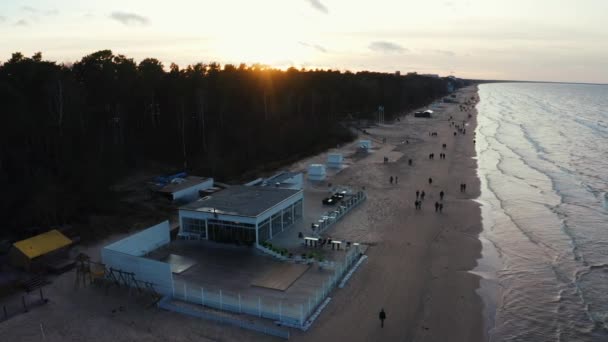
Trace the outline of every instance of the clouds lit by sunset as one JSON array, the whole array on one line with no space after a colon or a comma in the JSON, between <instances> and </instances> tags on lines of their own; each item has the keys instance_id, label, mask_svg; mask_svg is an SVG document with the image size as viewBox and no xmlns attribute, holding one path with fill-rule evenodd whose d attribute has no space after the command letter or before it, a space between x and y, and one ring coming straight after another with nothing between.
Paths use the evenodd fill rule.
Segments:
<instances>
[{"instance_id":1,"label":"clouds lit by sunset","mask_svg":"<svg viewBox=\"0 0 608 342\"><path fill-rule=\"evenodd\" d=\"M175 62L181 65L199 62L242 63L261 63L279 67L318 67L344 70L409 71L474 78L589 82L608 82L608 2L600 0L566 1L560 2L544 0L531 1L461 0L393 1L312 0L212 1L178 0L167 2L106 0L97 2L69 0L33 0L29 1L3 1L0 5L0 60L6 61L12 52L21 51L27 56L41 50L45 58L62 62L74 61L91 52L106 48L139 60L146 57L156 57L166 63Z\"/></svg>"}]
</instances>

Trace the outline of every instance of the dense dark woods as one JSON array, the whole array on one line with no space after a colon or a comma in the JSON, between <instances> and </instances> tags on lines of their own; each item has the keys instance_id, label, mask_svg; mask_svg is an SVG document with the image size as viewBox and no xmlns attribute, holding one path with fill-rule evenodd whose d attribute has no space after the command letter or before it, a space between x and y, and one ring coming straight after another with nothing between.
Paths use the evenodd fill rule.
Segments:
<instances>
[{"instance_id":1,"label":"dense dark woods","mask_svg":"<svg viewBox=\"0 0 608 342\"><path fill-rule=\"evenodd\" d=\"M110 190L112 184L134 172L154 165L168 171L184 169L194 174L210 176L223 180L241 178L244 172L317 152L353 137L346 124L350 119L371 118L378 105L384 105L387 118L403 111L424 105L447 93L447 79L366 72L351 73L326 70L277 70L260 66L205 64L192 65L182 69L173 64L166 68L157 59L145 59L138 64L132 59L104 50L86 56L71 66L43 60L40 53L28 59L18 52L0 66L0 181L1 190L0 213L3 233L15 232L25 227L58 225L86 220L87 214L104 210L115 202L115 195Z\"/></svg>"}]
</instances>

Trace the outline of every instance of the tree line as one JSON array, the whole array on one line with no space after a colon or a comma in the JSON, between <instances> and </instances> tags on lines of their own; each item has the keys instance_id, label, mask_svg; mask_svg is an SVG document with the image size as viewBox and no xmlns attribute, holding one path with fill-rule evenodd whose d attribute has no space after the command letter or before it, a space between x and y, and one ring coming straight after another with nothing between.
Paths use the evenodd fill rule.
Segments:
<instances>
[{"instance_id":1,"label":"tree line","mask_svg":"<svg viewBox=\"0 0 608 342\"><path fill-rule=\"evenodd\" d=\"M29 58L18 52L0 66L0 183L3 195L0 201L0 217L5 233L29 226L46 226L70 223L102 208L101 203L115 199L110 186L133 172L160 164L168 170L186 170L194 174L210 176L222 180L236 179L246 171L260 169L266 165L317 152L354 137L344 124L345 120L372 118L379 104L385 106L385 118L426 104L447 93L447 79L419 76L369 72L343 72L332 70L279 70L260 65L200 63L181 68L174 63L167 68L158 59L148 58L139 62L104 49L86 56L71 65L44 60L40 52Z\"/></svg>"}]
</instances>

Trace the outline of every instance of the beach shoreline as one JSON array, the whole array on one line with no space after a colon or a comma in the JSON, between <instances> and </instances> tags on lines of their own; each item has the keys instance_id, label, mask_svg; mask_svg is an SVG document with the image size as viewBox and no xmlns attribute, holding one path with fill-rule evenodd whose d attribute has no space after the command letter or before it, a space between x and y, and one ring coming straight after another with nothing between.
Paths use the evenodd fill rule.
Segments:
<instances>
[{"instance_id":1,"label":"beach shoreline","mask_svg":"<svg viewBox=\"0 0 608 342\"><path fill-rule=\"evenodd\" d=\"M354 184L365 187L369 198L362 208L349 215L332 233L342 239L349 239L369 244L368 259L352 278L348 286L333 294L332 302L310 330L305 334L296 333L296 339L305 341L343 339L358 341L387 340L426 341L481 341L487 339L483 314L484 303L478 292L481 277L473 272L482 254L480 235L482 228L481 204L477 200L480 195L480 180L478 176L474 135L477 125L477 115L475 106L479 99L476 85L458 90L456 100L461 103L469 101L466 111L459 111L459 104L445 104L429 119L404 116L392 124L380 125L365 130L376 142L386 139L386 143L378 143L373 155L357 161L331 179L334 184ZM415 210L416 190L425 191L426 197L420 210ZM377 316L380 308L385 308L388 317L386 326L381 329ZM443 213L435 213L434 203L439 201L440 190L445 192ZM450 116L466 130L466 134L459 132L449 121ZM390 176L399 178L398 184L390 184ZM466 183L466 192L460 192L460 183ZM440 152L447 154L445 159L439 159ZM388 157L389 163L382 162L384 156ZM434 153L434 159L429 159L429 153ZM409 158L413 160L413 166L408 165ZM429 185L428 178L433 178L433 183Z\"/></svg>"}]
</instances>

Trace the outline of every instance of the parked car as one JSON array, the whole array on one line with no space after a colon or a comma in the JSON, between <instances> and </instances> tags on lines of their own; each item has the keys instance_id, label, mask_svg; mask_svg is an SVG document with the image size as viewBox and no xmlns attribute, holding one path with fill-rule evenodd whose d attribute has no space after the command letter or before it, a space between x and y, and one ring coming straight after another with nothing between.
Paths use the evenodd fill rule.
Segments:
<instances>
[{"instance_id":1,"label":"parked car","mask_svg":"<svg viewBox=\"0 0 608 342\"><path fill-rule=\"evenodd\" d=\"M322 200L322 204L325 205L334 205L338 202L337 200L333 198L333 195L332 197L328 197Z\"/></svg>"}]
</instances>

